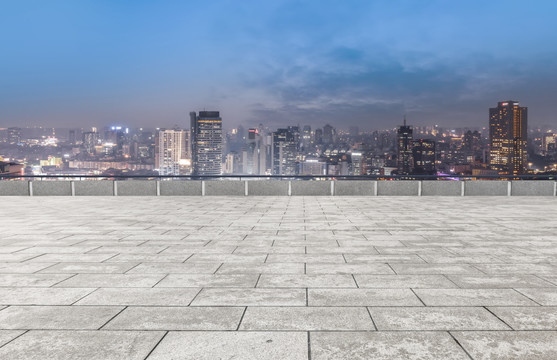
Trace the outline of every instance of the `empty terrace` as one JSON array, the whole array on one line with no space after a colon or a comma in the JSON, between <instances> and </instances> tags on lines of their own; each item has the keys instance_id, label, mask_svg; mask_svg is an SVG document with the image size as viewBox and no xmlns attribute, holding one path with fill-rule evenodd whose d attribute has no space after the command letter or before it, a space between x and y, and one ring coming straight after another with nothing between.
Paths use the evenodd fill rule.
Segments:
<instances>
[{"instance_id":1,"label":"empty terrace","mask_svg":"<svg viewBox=\"0 0 557 360\"><path fill-rule=\"evenodd\" d=\"M294 359L298 360L351 359L557 359L557 197L506 197L309 196L253 197L240 196L138 197L21 197L0 198L0 359Z\"/></svg>"}]
</instances>

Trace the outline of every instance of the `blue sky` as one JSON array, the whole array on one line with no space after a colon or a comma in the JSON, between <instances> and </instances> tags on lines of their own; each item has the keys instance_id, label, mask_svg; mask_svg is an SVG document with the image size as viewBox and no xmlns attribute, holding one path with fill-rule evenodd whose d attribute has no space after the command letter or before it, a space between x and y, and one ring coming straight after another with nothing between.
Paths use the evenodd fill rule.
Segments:
<instances>
[{"instance_id":1,"label":"blue sky","mask_svg":"<svg viewBox=\"0 0 557 360\"><path fill-rule=\"evenodd\" d=\"M486 126L488 107L501 100L514 99L529 107L529 123L557 125L557 114L553 109L557 101L557 0L464 1L448 0L336 0L302 1L204 0L0 0L0 125L88 126L120 123L130 126L187 126L189 110L219 109L227 127L263 123L272 127L290 124L321 126L327 122L339 127L357 125L364 129L395 127L406 112L410 123L418 125L437 124L448 126Z\"/></svg>"}]
</instances>

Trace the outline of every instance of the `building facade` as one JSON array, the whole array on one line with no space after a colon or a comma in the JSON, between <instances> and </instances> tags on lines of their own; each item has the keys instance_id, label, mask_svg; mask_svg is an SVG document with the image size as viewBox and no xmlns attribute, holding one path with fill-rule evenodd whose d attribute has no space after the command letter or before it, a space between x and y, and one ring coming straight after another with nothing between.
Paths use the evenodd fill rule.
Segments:
<instances>
[{"instance_id":1,"label":"building facade","mask_svg":"<svg viewBox=\"0 0 557 360\"><path fill-rule=\"evenodd\" d=\"M155 168L158 169L160 175L187 175L189 166L191 163L189 151L189 131L177 129L173 129L169 130L165 129L161 129L156 132L155 141Z\"/></svg>"},{"instance_id":2,"label":"building facade","mask_svg":"<svg viewBox=\"0 0 557 360\"><path fill-rule=\"evenodd\" d=\"M211 175L222 175L222 169L223 144L222 127L222 119L218 111L200 111L197 115L194 111L190 113L191 128L192 168L192 174L200 176Z\"/></svg>"},{"instance_id":3,"label":"building facade","mask_svg":"<svg viewBox=\"0 0 557 360\"><path fill-rule=\"evenodd\" d=\"M489 109L489 114L490 166L492 170L496 170L499 174L512 175L517 175L527 173L527 107L520 107L519 102L510 100L510 101L499 102L497 107Z\"/></svg>"},{"instance_id":4,"label":"building facade","mask_svg":"<svg viewBox=\"0 0 557 360\"><path fill-rule=\"evenodd\" d=\"M398 175L407 175L412 173L412 167L413 163L412 156L413 136L413 132L412 127L406 124L406 119L405 117L403 126L400 126L397 132L397 159Z\"/></svg>"},{"instance_id":5,"label":"building facade","mask_svg":"<svg viewBox=\"0 0 557 360\"><path fill-rule=\"evenodd\" d=\"M413 173L419 175L436 175L436 148L434 140L419 139L413 142Z\"/></svg>"}]
</instances>

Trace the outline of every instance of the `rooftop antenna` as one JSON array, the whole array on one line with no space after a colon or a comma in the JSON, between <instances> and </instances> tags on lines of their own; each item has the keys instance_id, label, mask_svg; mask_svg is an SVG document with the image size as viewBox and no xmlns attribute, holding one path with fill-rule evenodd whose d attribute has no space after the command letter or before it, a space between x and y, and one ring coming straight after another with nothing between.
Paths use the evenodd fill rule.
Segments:
<instances>
[{"instance_id":1,"label":"rooftop antenna","mask_svg":"<svg viewBox=\"0 0 557 360\"><path fill-rule=\"evenodd\" d=\"M406 114L404 114L403 119L403 124L406 128L407 121L406 123Z\"/></svg>"}]
</instances>

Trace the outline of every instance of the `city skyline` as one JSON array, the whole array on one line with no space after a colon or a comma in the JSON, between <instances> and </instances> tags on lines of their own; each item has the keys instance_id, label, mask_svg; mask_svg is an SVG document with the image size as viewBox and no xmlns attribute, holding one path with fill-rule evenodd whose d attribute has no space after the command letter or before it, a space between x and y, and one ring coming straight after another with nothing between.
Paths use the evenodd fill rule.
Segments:
<instances>
[{"instance_id":1,"label":"city skyline","mask_svg":"<svg viewBox=\"0 0 557 360\"><path fill-rule=\"evenodd\" d=\"M404 113L417 126L436 124L446 127L483 127L488 106L505 99L520 99L530 107L529 120L532 126L551 125L557 122L552 106L557 88L555 50L549 44L557 42L557 26L550 18L557 8L554 2L497 1L457 3L431 0L422 2L397 1L389 2L277 1L272 3L215 1L210 3L166 1L154 3L145 1L123 2L97 1L93 2L53 1L47 5L31 0L6 4L0 19L0 36L5 50L0 65L5 70L0 82L0 127L22 126L83 127L88 125L121 124L131 127L146 127L153 123L167 128L188 123L188 113L194 109L219 109L231 127L264 124L271 127L305 124L316 126L323 124L358 126L363 129L386 128L398 125Z\"/></svg>"}]
</instances>

